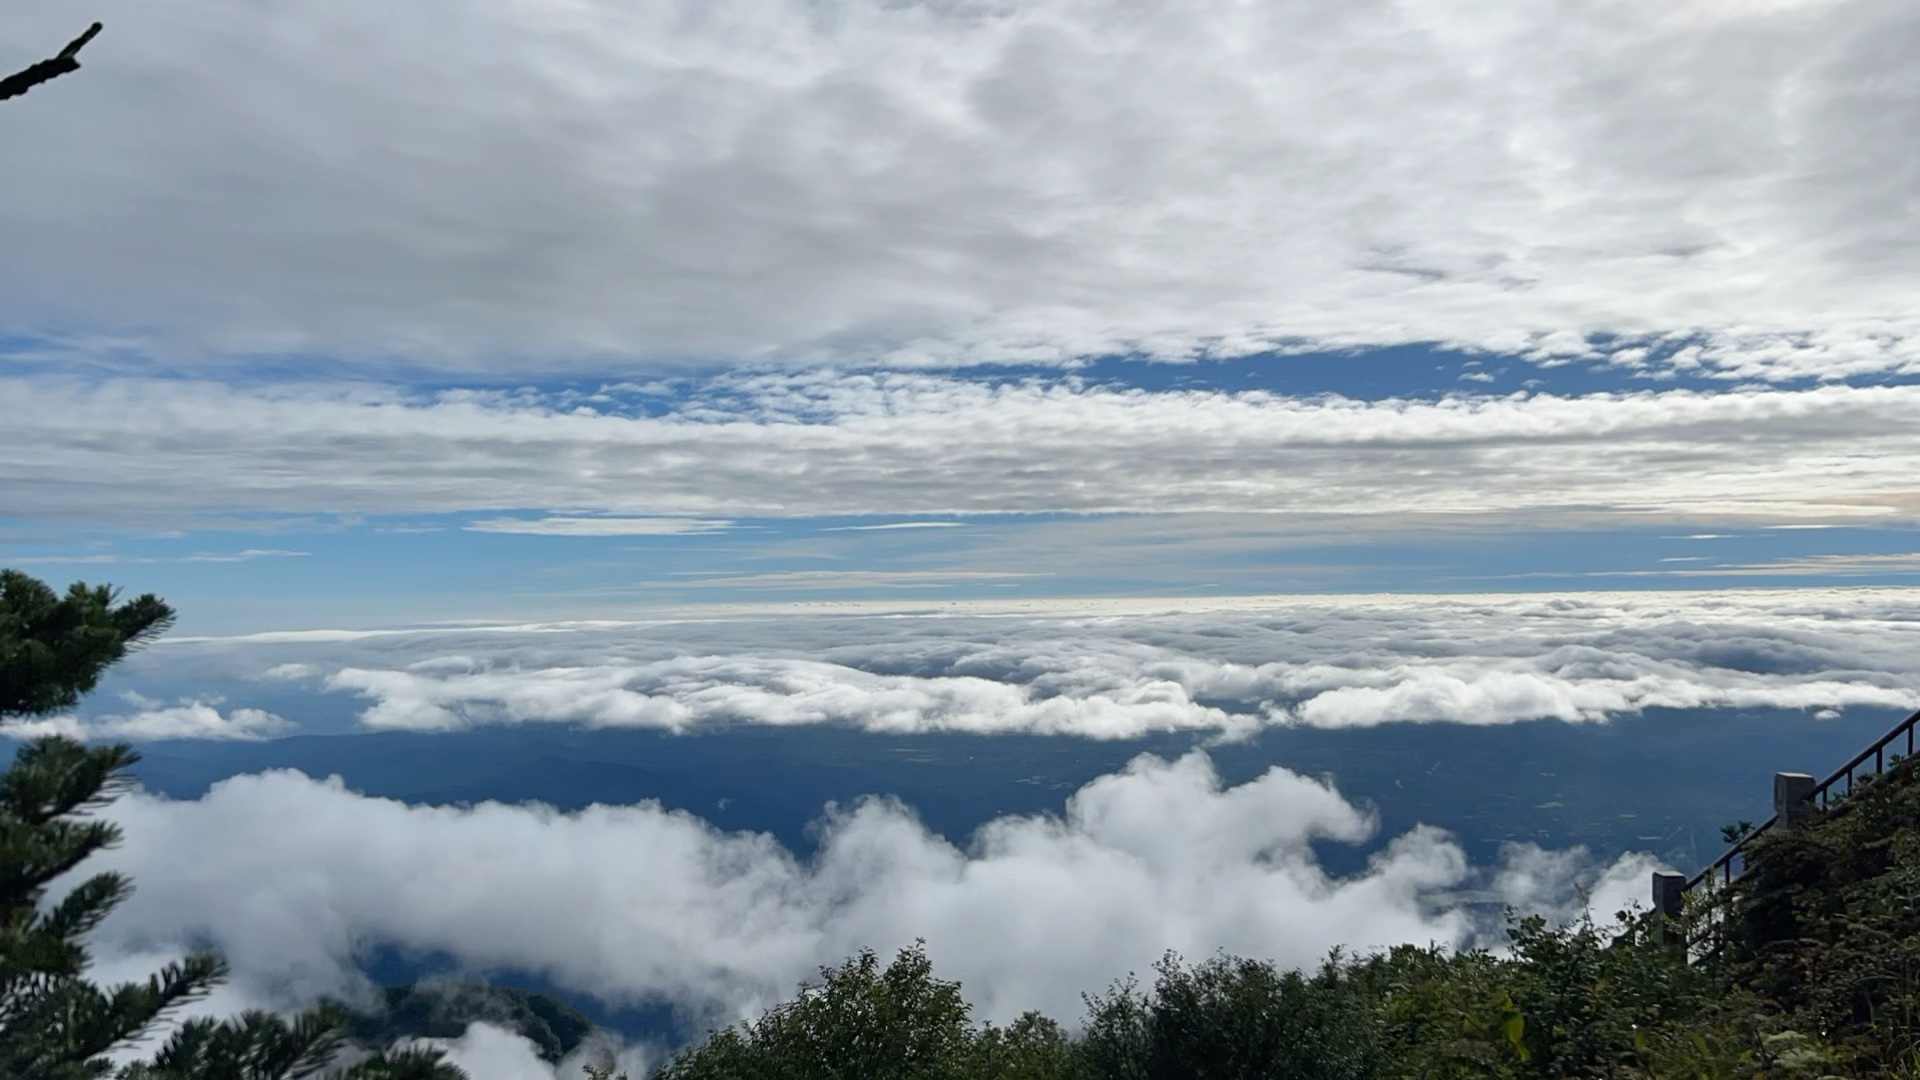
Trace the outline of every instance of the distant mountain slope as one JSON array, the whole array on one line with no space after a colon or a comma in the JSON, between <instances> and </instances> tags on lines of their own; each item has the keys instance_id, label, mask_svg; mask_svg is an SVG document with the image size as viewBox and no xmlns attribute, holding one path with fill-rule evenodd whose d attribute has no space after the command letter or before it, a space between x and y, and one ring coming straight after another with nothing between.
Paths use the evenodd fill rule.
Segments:
<instances>
[{"instance_id":1,"label":"distant mountain slope","mask_svg":"<svg viewBox=\"0 0 1920 1080\"><path fill-rule=\"evenodd\" d=\"M371 1048L387 1047L397 1041L414 1038L459 1038L473 1022L485 1022L528 1038L545 1061L556 1063L579 1046L595 1027L583 1013L548 995L474 982L433 982L384 988L384 1010L350 1010L352 1038Z\"/></svg>"}]
</instances>

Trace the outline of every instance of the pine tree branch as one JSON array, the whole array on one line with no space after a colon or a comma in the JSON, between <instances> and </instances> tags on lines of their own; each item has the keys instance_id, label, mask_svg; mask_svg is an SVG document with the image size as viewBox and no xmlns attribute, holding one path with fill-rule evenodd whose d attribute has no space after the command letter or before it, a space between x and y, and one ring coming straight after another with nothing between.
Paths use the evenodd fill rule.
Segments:
<instances>
[{"instance_id":1,"label":"pine tree branch","mask_svg":"<svg viewBox=\"0 0 1920 1080\"><path fill-rule=\"evenodd\" d=\"M0 80L0 101L26 93L36 86L79 69L78 53L102 28L102 24L96 21L80 36L72 41L54 57L34 64Z\"/></svg>"}]
</instances>

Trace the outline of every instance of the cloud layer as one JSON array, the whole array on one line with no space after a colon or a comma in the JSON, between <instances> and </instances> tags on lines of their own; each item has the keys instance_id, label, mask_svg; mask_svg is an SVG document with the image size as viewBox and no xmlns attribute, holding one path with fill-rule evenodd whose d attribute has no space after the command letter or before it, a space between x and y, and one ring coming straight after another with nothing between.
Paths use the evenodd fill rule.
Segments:
<instances>
[{"instance_id":1,"label":"cloud layer","mask_svg":"<svg viewBox=\"0 0 1920 1080\"><path fill-rule=\"evenodd\" d=\"M684 730L719 724L841 725L879 732L1034 733L1117 740L1176 730L1241 736L1269 724L1363 727L1398 721L1503 724L1545 719L1592 723L1653 708L1912 709L1920 706L1919 600L1900 588L1543 595L1279 597L1184 601L976 603L966 611L892 608L893 615L694 613L651 622L469 627L401 632L323 632L177 640L129 662L130 675L149 669L186 674L244 699L249 687L299 688L361 698L359 723L375 729L454 730L478 725L549 723Z\"/></svg>"},{"instance_id":2,"label":"cloud layer","mask_svg":"<svg viewBox=\"0 0 1920 1080\"><path fill-rule=\"evenodd\" d=\"M50 735L90 740L257 739L290 733L297 726L279 716L256 708L236 708L222 714L216 702L184 699L170 707L160 702L136 701L145 707L138 712L97 714L84 719L70 713L28 720L10 719L3 732L7 738L24 740Z\"/></svg>"},{"instance_id":3,"label":"cloud layer","mask_svg":"<svg viewBox=\"0 0 1920 1080\"><path fill-rule=\"evenodd\" d=\"M37 338L33 351L202 361L210 354L397 356L426 365L606 368L680 359L1048 360L1089 354L1439 340L1548 357L1592 352L1588 334L1615 333L1621 362L1765 377L1913 369L1919 356L1911 141L1920 95L1911 67L1920 21L1901 0L1630 0L1493 7L1469 2L1262 5L1081 0L530 5L498 0L426 0L403 9L363 0L261 11L233 0L103 1L86 71L0 113L0 139L16 152L0 223L0 333ZM0 14L0 40L57 47L77 29L65 5L36 0Z\"/></svg>"},{"instance_id":4,"label":"cloud layer","mask_svg":"<svg viewBox=\"0 0 1920 1080\"><path fill-rule=\"evenodd\" d=\"M383 389L283 385L267 391L176 381L0 380L0 389L14 404L0 447L0 481L42 520L185 522L210 514L400 514L546 508L561 516L548 521L487 518L481 530L585 534L706 531L735 516L1073 512L1233 512L1402 519L1409 515L1534 515L1545 523L1617 519L1913 521L1920 507L1913 479L1920 441L1907 419L1920 409L1920 385L1709 394L1690 391L1366 401L1210 391L1132 391L1061 381L990 383L911 375L849 376L826 372L788 377L719 377L667 415L644 415L623 391L554 397L458 392L423 398Z\"/></svg>"},{"instance_id":5,"label":"cloud layer","mask_svg":"<svg viewBox=\"0 0 1920 1080\"><path fill-rule=\"evenodd\" d=\"M1374 824L1330 787L1278 768L1240 786L1224 788L1203 753L1170 761L1148 756L1077 791L1059 816L1005 817L986 824L963 849L927 832L907 807L880 799L828 810L817 855L801 862L767 836L721 833L694 816L645 804L560 814L535 806L411 807L284 771L230 779L191 803L131 794L108 811L126 829L126 843L100 861L131 874L140 888L99 932L102 955L121 968L175 942L205 941L223 950L236 970L234 993L283 1004L355 988L355 953L377 944L447 954L465 969L535 971L562 988L617 1004L670 1003L697 1034L707 1024L748 1017L791 994L799 981L867 946L888 952L923 936L942 974L962 981L981 1018L1004 1022L1033 1007L1070 1022L1081 1016L1080 993L1147 966L1169 947L1198 958L1219 949L1309 966L1337 943L1362 950L1405 942L1465 944L1493 927L1445 894L1476 886L1484 899L1524 898L1557 919L1582 910L1573 882L1594 886L1593 908L1604 916L1644 894L1651 861L1631 856L1601 868L1582 855L1511 847L1499 867L1471 867L1453 840L1424 826L1391 840L1360 876L1331 880L1317 866L1311 842L1362 843Z\"/></svg>"}]
</instances>

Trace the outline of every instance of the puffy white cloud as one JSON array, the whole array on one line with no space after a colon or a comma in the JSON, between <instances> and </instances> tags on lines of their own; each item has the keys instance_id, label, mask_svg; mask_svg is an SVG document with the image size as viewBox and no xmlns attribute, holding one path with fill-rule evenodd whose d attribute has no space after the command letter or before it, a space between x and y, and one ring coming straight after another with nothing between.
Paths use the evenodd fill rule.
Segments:
<instances>
[{"instance_id":1,"label":"puffy white cloud","mask_svg":"<svg viewBox=\"0 0 1920 1080\"><path fill-rule=\"evenodd\" d=\"M447 1060L463 1069L471 1080L578 1080L585 1075L583 1065L612 1062L618 1071L637 1079L645 1076L659 1057L643 1048L630 1048L598 1040L589 1042L555 1065L541 1060L534 1045L523 1037L485 1023L473 1023L459 1039L412 1039L411 1045L437 1047L447 1051Z\"/></svg>"},{"instance_id":2,"label":"puffy white cloud","mask_svg":"<svg viewBox=\"0 0 1920 1080\"><path fill-rule=\"evenodd\" d=\"M1885 588L1537 595L1249 597L1218 601L1036 602L894 609L896 615L692 611L653 622L464 627L372 634L273 634L167 642L165 664L190 663L216 683L272 676L368 699L360 720L366 727L435 730L490 724L558 723L682 731L718 723L837 724L881 732L1024 732L1122 740L1167 731L1204 731L1237 738L1270 723L1356 728L1403 720L1497 725L1541 719L1592 723L1653 708L1920 708L1919 600L1908 590Z\"/></svg>"},{"instance_id":3,"label":"puffy white cloud","mask_svg":"<svg viewBox=\"0 0 1920 1080\"><path fill-rule=\"evenodd\" d=\"M1481 515L1483 525L1530 514L1536 526L1596 521L1911 521L1920 510L1912 485L1920 439L1906 419L1920 409L1920 385L1706 393L1690 391L1366 401L1210 391L1128 391L1065 380L988 383L933 376L819 374L703 382L723 397L689 399L668 415L635 415L617 402L589 415L530 400L279 386L270 392L185 381L0 380L13 409L0 442L0 479L44 520L188 522L198 515L332 513L490 512L504 506L559 510L561 519L488 518L481 528L600 533L626 529L622 517L1080 512L1283 514L1307 521L1349 515L1375 522Z\"/></svg>"},{"instance_id":4,"label":"puffy white cloud","mask_svg":"<svg viewBox=\"0 0 1920 1080\"><path fill-rule=\"evenodd\" d=\"M1424 826L1392 839L1357 877L1331 879L1318 867L1311 843L1367 841L1374 823L1327 785L1277 768L1236 787L1223 787L1203 753L1169 761L1147 756L1078 790L1058 816L1006 817L987 823L963 849L927 832L907 807L881 799L828 809L817 855L802 861L764 835L722 833L698 818L645 803L562 814L537 806L426 807L367 797L287 771L228 779L194 802L128 795L107 812L127 830L125 843L98 861L132 874L139 891L98 932L103 957L146 956L170 943L204 939L228 955L240 986L257 1000L292 1002L355 988L354 954L375 943L446 954L468 970L522 969L612 1003L668 1002L696 1026L750 1016L863 946L886 952L924 936L939 971L962 981L980 1016L1004 1022L1028 1007L1077 1021L1081 994L1148 965L1169 947L1199 958L1219 949L1309 966L1337 943L1361 950L1409 941L1467 943L1492 927L1446 895L1458 891L1539 901L1560 916L1580 907L1566 886L1579 876L1605 885L1644 870L1639 860L1609 873L1572 855L1510 849L1502 866L1473 868L1448 836ZM465 1053L499 1041L496 1033L468 1032Z\"/></svg>"},{"instance_id":5,"label":"puffy white cloud","mask_svg":"<svg viewBox=\"0 0 1920 1080\"><path fill-rule=\"evenodd\" d=\"M781 725L843 723L883 732L960 731L974 733L1021 732L1126 739L1157 731L1187 729L1242 729L1247 725L1221 709L1196 705L1184 688L1167 680L1147 680L1082 694L1043 695L1030 688L982 677L922 677L875 674L844 665L792 658L732 657L684 657L648 664L526 670L374 670L347 667L326 677L327 689L353 691L377 700L361 717L369 727L425 730L458 728L481 723L557 722L683 730L705 722L736 721Z\"/></svg>"},{"instance_id":6,"label":"puffy white cloud","mask_svg":"<svg viewBox=\"0 0 1920 1080\"><path fill-rule=\"evenodd\" d=\"M1762 376L1913 368L1916 362L1911 132L1920 104L1909 63L1920 24L1902 0L1357 4L1102 3L1095 0L531 5L499 0L350 1L260 12L235 0L103 1L86 68L0 115L0 135L15 153L0 225L0 330L40 334L43 353L396 355L422 363L642 367L658 359L869 355L893 362L1244 350L1269 344L1442 340L1554 356L1590 353L1589 333L1626 334L1619 362ZM0 38L42 55L77 30L65 5L35 0L0 14Z\"/></svg>"}]
</instances>

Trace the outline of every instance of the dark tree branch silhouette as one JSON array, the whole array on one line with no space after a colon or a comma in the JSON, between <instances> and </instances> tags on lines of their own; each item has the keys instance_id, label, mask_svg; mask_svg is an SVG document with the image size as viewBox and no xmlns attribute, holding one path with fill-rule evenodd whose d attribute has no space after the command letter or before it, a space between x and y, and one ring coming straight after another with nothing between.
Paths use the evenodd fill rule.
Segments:
<instances>
[{"instance_id":1,"label":"dark tree branch silhouette","mask_svg":"<svg viewBox=\"0 0 1920 1080\"><path fill-rule=\"evenodd\" d=\"M34 87L57 77L79 69L78 53L102 28L102 24L96 21L83 34L72 41L54 57L34 64L0 80L0 100L8 99L25 93Z\"/></svg>"}]
</instances>

